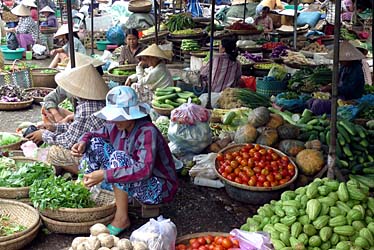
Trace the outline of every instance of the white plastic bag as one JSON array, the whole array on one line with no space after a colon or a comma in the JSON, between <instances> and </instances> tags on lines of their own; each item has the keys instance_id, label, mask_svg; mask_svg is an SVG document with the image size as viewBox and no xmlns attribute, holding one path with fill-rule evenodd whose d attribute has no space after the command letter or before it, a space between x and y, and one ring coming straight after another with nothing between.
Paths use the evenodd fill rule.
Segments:
<instances>
[{"instance_id":1,"label":"white plastic bag","mask_svg":"<svg viewBox=\"0 0 374 250\"><path fill-rule=\"evenodd\" d=\"M136 230L131 233L130 240L131 242L140 241L146 243L149 249L150 250L175 250L175 243L177 234L177 230L175 224L169 219L164 219L163 216L159 216L156 220L152 219L148 222Z\"/></svg>"},{"instance_id":2,"label":"white plastic bag","mask_svg":"<svg viewBox=\"0 0 374 250\"><path fill-rule=\"evenodd\" d=\"M265 232L249 232L237 229L235 229L230 232L231 236L232 235L239 241L240 249L253 250L272 250L274 249L271 242L269 234Z\"/></svg>"},{"instance_id":3,"label":"white plastic bag","mask_svg":"<svg viewBox=\"0 0 374 250\"><path fill-rule=\"evenodd\" d=\"M36 44L32 46L32 49L35 54L39 55L43 55L44 53L45 51L46 53L47 48L46 46L38 44Z\"/></svg>"},{"instance_id":4,"label":"white plastic bag","mask_svg":"<svg viewBox=\"0 0 374 250\"><path fill-rule=\"evenodd\" d=\"M215 170L214 171L215 165L216 153L208 153L210 154L205 154L197 155L193 157L193 161L195 161L195 165L190 169L189 174L192 177L202 177L213 180L217 178L217 176Z\"/></svg>"}]
</instances>

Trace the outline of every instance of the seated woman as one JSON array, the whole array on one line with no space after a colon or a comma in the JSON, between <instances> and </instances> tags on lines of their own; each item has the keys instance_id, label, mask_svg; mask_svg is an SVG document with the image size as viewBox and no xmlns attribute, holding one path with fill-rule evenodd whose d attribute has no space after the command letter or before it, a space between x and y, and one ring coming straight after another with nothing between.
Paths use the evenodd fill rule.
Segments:
<instances>
[{"instance_id":1,"label":"seated woman","mask_svg":"<svg viewBox=\"0 0 374 250\"><path fill-rule=\"evenodd\" d=\"M77 99L77 105L75 111L73 123L55 124L44 124L39 127L40 129L28 135L27 138L32 140L37 144L44 142L52 146L48 150L47 161L54 166L62 168L74 174L78 173L79 158L72 155L70 150L73 145L78 142L80 137L86 132L96 130L103 126L104 120L92 115L105 106L105 97L109 89L105 82L91 63L62 72L56 75L55 79L58 85Z\"/></svg>"},{"instance_id":2,"label":"seated woman","mask_svg":"<svg viewBox=\"0 0 374 250\"><path fill-rule=\"evenodd\" d=\"M41 26L46 27L56 28L58 27L58 23L57 19L55 15L55 11L48 6L47 6L40 10L40 13L45 16L46 20L46 21L41 23Z\"/></svg>"},{"instance_id":3,"label":"seated woman","mask_svg":"<svg viewBox=\"0 0 374 250\"><path fill-rule=\"evenodd\" d=\"M219 49L219 54L215 55L213 59L212 72L212 92L220 92L226 88L239 86L240 80L242 74L241 65L236 58L238 54L236 46L236 38L224 38L221 42ZM203 87L207 90L208 82L209 67L209 63L201 69L200 74L203 83Z\"/></svg>"},{"instance_id":4,"label":"seated woman","mask_svg":"<svg viewBox=\"0 0 374 250\"><path fill-rule=\"evenodd\" d=\"M14 28L7 28L6 31L9 32L15 32L17 36L19 47L24 48L28 50L29 45L30 47L37 41L38 35L38 29L37 24L32 20L31 15L30 9L21 4L11 10L11 12L19 17L19 21L17 26Z\"/></svg>"},{"instance_id":5,"label":"seated woman","mask_svg":"<svg viewBox=\"0 0 374 250\"><path fill-rule=\"evenodd\" d=\"M74 113L66 109L57 106L66 99L69 99L71 103L75 103L73 96L68 93L62 88L58 85L55 90L54 90L44 97L43 101L44 101L43 105L41 109L43 123L47 124L62 123L68 123L72 121L74 117ZM96 69L100 75L103 75L103 71L101 66L105 63L99 60L77 52L75 54L75 59L76 67L82 66L86 64L92 64ZM65 69L67 70L71 69L70 61Z\"/></svg>"},{"instance_id":6,"label":"seated woman","mask_svg":"<svg viewBox=\"0 0 374 250\"><path fill-rule=\"evenodd\" d=\"M108 227L111 234L117 235L131 225L128 214L128 195L146 204L157 204L171 201L176 193L178 185L174 162L168 145L161 133L151 121L148 113L150 109L148 104L138 102L138 97L132 88L124 86L119 86L110 90L106 98L106 107L94 114L99 118L107 120L104 127L97 131L86 133L79 142L72 147L72 154L77 157L83 156L80 166L85 172L83 181L86 186L91 187L103 181L112 183L117 207L114 219Z\"/></svg>"},{"instance_id":7,"label":"seated woman","mask_svg":"<svg viewBox=\"0 0 374 250\"><path fill-rule=\"evenodd\" d=\"M283 10L284 8L284 7L280 0L263 0L257 5L256 10L256 15L260 15L263 8L264 7L266 6L269 7L270 10L278 9Z\"/></svg>"},{"instance_id":8,"label":"seated woman","mask_svg":"<svg viewBox=\"0 0 374 250\"><path fill-rule=\"evenodd\" d=\"M126 82L125 85L133 87L137 92L142 101L145 102L151 101L152 97L152 92L157 88L163 88L173 85L173 79L163 60L170 60L161 49L155 44L153 44L143 51L136 56L141 59L136 68L136 74L129 77Z\"/></svg>"},{"instance_id":9,"label":"seated woman","mask_svg":"<svg viewBox=\"0 0 374 250\"><path fill-rule=\"evenodd\" d=\"M272 18L268 15L270 12L270 8L266 6L265 5L262 9L261 14L260 16L256 17L255 21L255 25L259 25L263 27L263 30L265 34L269 33L273 31L273 22Z\"/></svg>"},{"instance_id":10,"label":"seated woman","mask_svg":"<svg viewBox=\"0 0 374 250\"><path fill-rule=\"evenodd\" d=\"M143 45L139 43L139 38L138 31L135 29L128 29L126 33L126 39L125 44L122 49L121 52L119 59L119 63L120 65L127 64L138 64L140 60L136 57L141 51L145 49Z\"/></svg>"},{"instance_id":11,"label":"seated woman","mask_svg":"<svg viewBox=\"0 0 374 250\"><path fill-rule=\"evenodd\" d=\"M62 48L55 49L50 52L51 56L55 56L51 63L50 62L49 68L56 68L58 64L59 63L68 59L70 52L69 54L70 48L70 43L68 35L69 31L66 23L59 28L54 36L54 37L62 40L66 43L65 44ZM77 33L79 29L73 28L73 38L74 48L75 52L80 52L78 53L86 54L86 50L84 46L81 41L80 41Z\"/></svg>"}]
</instances>

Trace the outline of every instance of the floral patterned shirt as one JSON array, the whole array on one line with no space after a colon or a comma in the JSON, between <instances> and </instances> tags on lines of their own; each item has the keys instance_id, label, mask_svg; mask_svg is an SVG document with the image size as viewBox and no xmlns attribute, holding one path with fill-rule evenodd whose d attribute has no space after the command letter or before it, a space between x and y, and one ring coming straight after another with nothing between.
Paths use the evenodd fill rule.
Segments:
<instances>
[{"instance_id":1,"label":"floral patterned shirt","mask_svg":"<svg viewBox=\"0 0 374 250\"><path fill-rule=\"evenodd\" d=\"M16 33L19 34L31 34L34 41L34 42L37 41L38 35L38 27L34 20L33 20L31 16L27 16L25 17L21 17L20 16L18 25L16 28Z\"/></svg>"}]
</instances>

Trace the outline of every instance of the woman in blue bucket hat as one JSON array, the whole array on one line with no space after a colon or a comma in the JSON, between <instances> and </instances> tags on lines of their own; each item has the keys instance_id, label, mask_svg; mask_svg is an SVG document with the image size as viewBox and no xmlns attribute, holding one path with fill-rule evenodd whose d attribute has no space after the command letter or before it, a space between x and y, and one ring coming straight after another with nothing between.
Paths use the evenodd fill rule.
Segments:
<instances>
[{"instance_id":1,"label":"woman in blue bucket hat","mask_svg":"<svg viewBox=\"0 0 374 250\"><path fill-rule=\"evenodd\" d=\"M98 131L85 133L79 142L72 147L72 154L76 156L83 156L80 166L85 172L83 181L86 186L91 187L103 181L113 184L113 187L117 208L114 220L107 226L111 234L117 235L131 225L128 215L128 195L146 204L157 204L171 201L176 193L178 185L174 162L168 145L161 133L151 121L148 114L150 109L148 104L138 102L138 97L136 93L131 87L123 86L118 86L109 91L106 97L106 107L94 114L108 122Z\"/></svg>"}]
</instances>

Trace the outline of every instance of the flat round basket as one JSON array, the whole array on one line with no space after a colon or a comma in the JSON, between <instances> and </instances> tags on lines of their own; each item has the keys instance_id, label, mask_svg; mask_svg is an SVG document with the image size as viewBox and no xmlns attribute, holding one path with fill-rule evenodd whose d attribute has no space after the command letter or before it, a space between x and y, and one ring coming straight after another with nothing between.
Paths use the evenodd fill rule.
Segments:
<instances>
[{"instance_id":1,"label":"flat round basket","mask_svg":"<svg viewBox=\"0 0 374 250\"><path fill-rule=\"evenodd\" d=\"M150 43L155 41L155 33L154 33L144 36L141 38L139 40L140 43ZM165 38L169 35L169 31L159 31L158 34L158 39L160 40L167 39Z\"/></svg>"},{"instance_id":2,"label":"flat round basket","mask_svg":"<svg viewBox=\"0 0 374 250\"><path fill-rule=\"evenodd\" d=\"M218 160L216 160L215 165L215 171L218 177L226 184L233 186L237 188L246 190L263 192L272 191L282 189L288 186L292 183L297 179L298 171L298 169L294 162L289 158L290 163L294 165L295 167L295 175L286 183L273 187L254 187L236 183L225 178L218 172L219 165ZM239 150L247 144L235 144L233 145L227 146L227 147L223 149L218 153L224 153L237 151ZM262 147L266 149L271 149L279 155L288 157L287 155L277 149L263 145L259 145Z\"/></svg>"},{"instance_id":3,"label":"flat round basket","mask_svg":"<svg viewBox=\"0 0 374 250\"><path fill-rule=\"evenodd\" d=\"M112 68L114 69L109 70L108 75L108 79L119 83L125 83L128 77L128 75L117 75L113 74L113 72L115 69L124 70L133 70L135 71L137 65L135 64L129 64L127 65L121 65L117 67Z\"/></svg>"},{"instance_id":4,"label":"flat round basket","mask_svg":"<svg viewBox=\"0 0 374 250\"><path fill-rule=\"evenodd\" d=\"M283 60L283 63L287 66L291 68L297 69L308 68L315 68L319 65L309 64L305 64L305 65L294 63L284 62Z\"/></svg>"},{"instance_id":5,"label":"flat round basket","mask_svg":"<svg viewBox=\"0 0 374 250\"><path fill-rule=\"evenodd\" d=\"M19 237L8 241L0 242L0 249L13 250L25 249L23 248L35 239L34 238L37 236L41 223L39 222L40 223L29 232Z\"/></svg>"},{"instance_id":6,"label":"flat round basket","mask_svg":"<svg viewBox=\"0 0 374 250\"><path fill-rule=\"evenodd\" d=\"M159 115L170 116L171 112L174 109L163 108L159 108L152 105L152 107Z\"/></svg>"},{"instance_id":7,"label":"flat round basket","mask_svg":"<svg viewBox=\"0 0 374 250\"><path fill-rule=\"evenodd\" d=\"M9 133L20 138L21 140L18 142L11 144L0 146L0 151L5 151L18 150L20 149L20 145L21 145L23 141L22 139L23 139L21 135L14 133ZM1 135L1 131L0 133Z\"/></svg>"},{"instance_id":8,"label":"flat round basket","mask_svg":"<svg viewBox=\"0 0 374 250\"><path fill-rule=\"evenodd\" d=\"M188 244L190 239L196 238L209 235L216 237L214 236L225 236L225 237L230 235L229 233L217 232L202 232L198 233L188 234L177 238L176 240L176 244Z\"/></svg>"},{"instance_id":9,"label":"flat round basket","mask_svg":"<svg viewBox=\"0 0 374 250\"><path fill-rule=\"evenodd\" d=\"M18 102L0 102L0 110L5 111L10 111L19 110L27 108L31 106L33 102L33 99L30 99L30 100Z\"/></svg>"},{"instance_id":10,"label":"flat round basket","mask_svg":"<svg viewBox=\"0 0 374 250\"><path fill-rule=\"evenodd\" d=\"M29 197L29 193L30 187L0 187L0 198L11 199L22 199L27 198ZM23 157L11 157L17 162L36 162L37 160L29 158Z\"/></svg>"},{"instance_id":11,"label":"flat round basket","mask_svg":"<svg viewBox=\"0 0 374 250\"><path fill-rule=\"evenodd\" d=\"M49 27L41 27L40 30L41 33L44 34L54 34L57 30L57 28Z\"/></svg>"},{"instance_id":12,"label":"flat round basket","mask_svg":"<svg viewBox=\"0 0 374 250\"><path fill-rule=\"evenodd\" d=\"M259 30L241 30L225 29L227 30L231 33L233 34L242 35L258 34L260 34L263 32Z\"/></svg>"},{"instance_id":13,"label":"flat round basket","mask_svg":"<svg viewBox=\"0 0 374 250\"><path fill-rule=\"evenodd\" d=\"M173 38L177 38L181 39L185 38L186 39L198 38L203 36L206 34L203 32L198 32L194 34L172 34L171 32L169 36Z\"/></svg>"},{"instance_id":14,"label":"flat round basket","mask_svg":"<svg viewBox=\"0 0 374 250\"><path fill-rule=\"evenodd\" d=\"M25 235L32 231L34 229L39 227L40 221L40 217L38 211L29 205L22 203L22 202L3 199L0 199L0 214L4 216L8 216L10 219L10 221L19 225L26 227L26 229L20 232L15 233L7 236L0 236L0 249L9 249L7 248L1 248L2 244L13 239L15 239Z\"/></svg>"},{"instance_id":15,"label":"flat round basket","mask_svg":"<svg viewBox=\"0 0 374 250\"><path fill-rule=\"evenodd\" d=\"M55 233L74 234L88 234L89 232L89 228L95 224L100 223L104 224L105 225L109 224L113 219L114 218L114 214L113 214L98 220L87 222L71 223L73 222L63 222L55 220L53 220L42 215L40 215L42 219L43 223L47 228L50 231Z\"/></svg>"},{"instance_id":16,"label":"flat round basket","mask_svg":"<svg viewBox=\"0 0 374 250\"><path fill-rule=\"evenodd\" d=\"M102 189L96 201L97 207L91 208L60 208L55 210L47 209L39 212L44 216L57 221L66 222L88 222L107 217L113 214L116 210L115 201L113 193Z\"/></svg>"},{"instance_id":17,"label":"flat round basket","mask_svg":"<svg viewBox=\"0 0 374 250\"><path fill-rule=\"evenodd\" d=\"M241 51L246 51L252 53L258 53L262 52L262 46L260 45L256 46L250 47L239 47L237 48Z\"/></svg>"},{"instance_id":18,"label":"flat round basket","mask_svg":"<svg viewBox=\"0 0 374 250\"><path fill-rule=\"evenodd\" d=\"M30 92L36 90L44 90L44 91L49 93L53 91L54 90L53 88L43 87L32 87L34 88L29 88L25 89L26 92ZM39 104L42 102L43 102L44 97L33 95L32 96L32 97L34 101L34 103Z\"/></svg>"}]
</instances>

